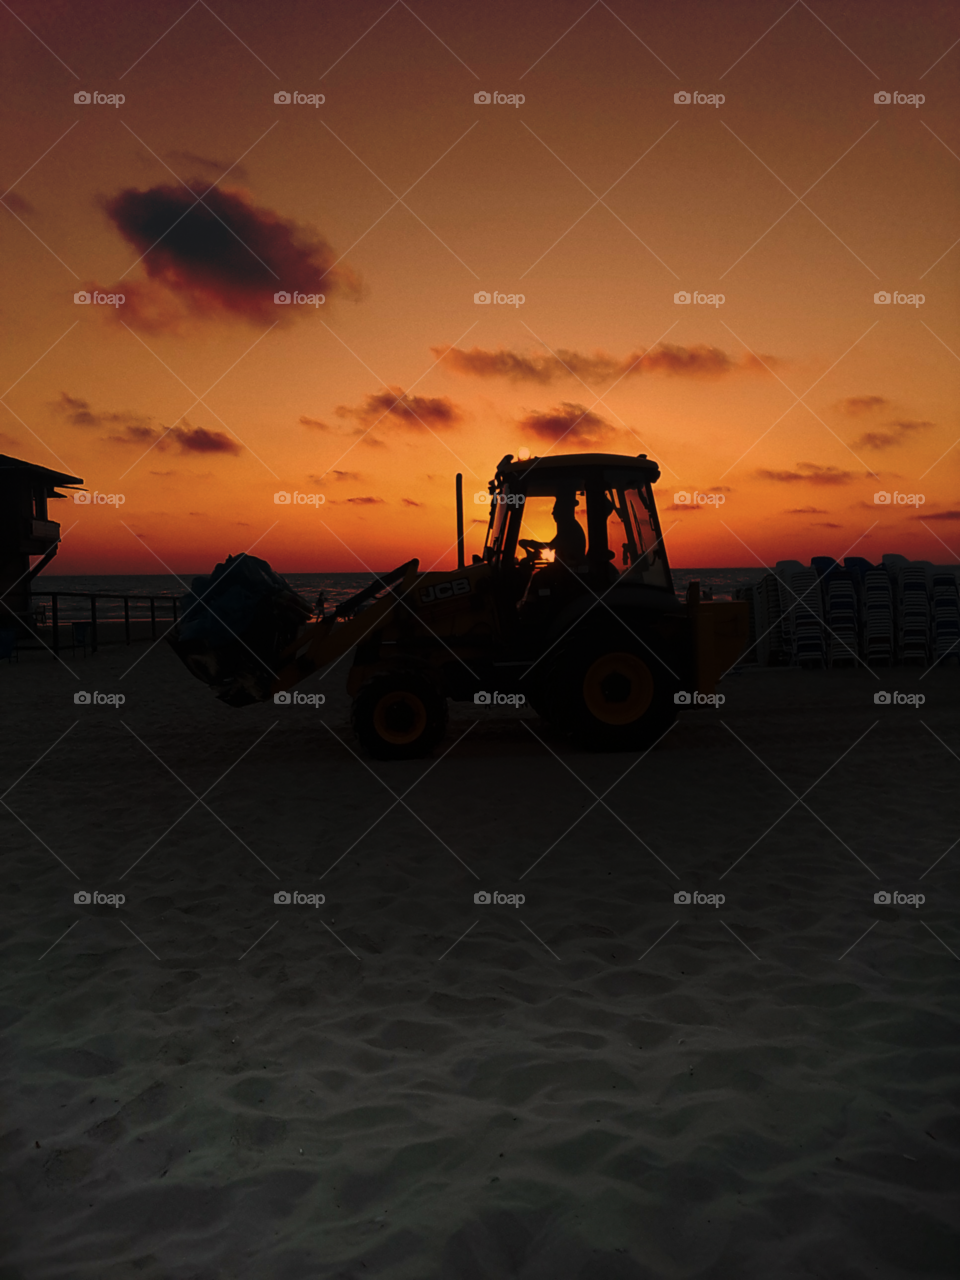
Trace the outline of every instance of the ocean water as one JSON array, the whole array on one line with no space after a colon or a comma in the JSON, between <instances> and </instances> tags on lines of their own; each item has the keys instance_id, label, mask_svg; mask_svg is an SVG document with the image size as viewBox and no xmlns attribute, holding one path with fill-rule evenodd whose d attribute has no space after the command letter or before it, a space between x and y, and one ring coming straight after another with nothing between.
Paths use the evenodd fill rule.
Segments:
<instances>
[{"instance_id":1,"label":"ocean water","mask_svg":"<svg viewBox=\"0 0 960 1280\"><path fill-rule=\"evenodd\" d=\"M48 592L79 592L130 596L130 618L149 617L148 596L157 597L157 618L168 616L168 606L159 602L182 596L194 575L185 573L179 578L173 575L115 575L61 576L44 574L34 580L34 607L49 606ZM758 568L674 568L672 572L676 593L683 599L690 580L699 578L703 588L712 591L714 599L734 599L737 587L758 582L768 569ZM290 573L282 575L293 588L314 604L321 589L325 594L328 608L341 603L373 580L373 574L327 573ZM58 606L60 618L65 621L89 616L88 600L60 597ZM97 600L97 613L100 620L123 618L123 600ZM143 604L136 604L133 597L144 598ZM196 572L209 573L210 568Z\"/></svg>"}]
</instances>

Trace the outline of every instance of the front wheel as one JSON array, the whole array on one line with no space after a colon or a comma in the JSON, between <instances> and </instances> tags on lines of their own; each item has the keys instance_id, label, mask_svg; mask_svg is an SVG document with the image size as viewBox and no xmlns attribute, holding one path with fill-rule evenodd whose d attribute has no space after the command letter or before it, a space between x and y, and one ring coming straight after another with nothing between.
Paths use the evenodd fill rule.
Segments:
<instances>
[{"instance_id":1,"label":"front wheel","mask_svg":"<svg viewBox=\"0 0 960 1280\"><path fill-rule=\"evenodd\" d=\"M674 722L678 712L674 699L676 681L656 654L618 636L574 647L560 656L552 675L552 718L571 732L578 743L590 749L604 751L641 750L653 745Z\"/></svg>"},{"instance_id":2,"label":"front wheel","mask_svg":"<svg viewBox=\"0 0 960 1280\"><path fill-rule=\"evenodd\" d=\"M387 760L411 759L428 754L443 739L447 723L447 707L445 698L424 678L414 673L397 672L375 676L363 685L353 703L352 724L363 748L372 757Z\"/></svg>"}]
</instances>

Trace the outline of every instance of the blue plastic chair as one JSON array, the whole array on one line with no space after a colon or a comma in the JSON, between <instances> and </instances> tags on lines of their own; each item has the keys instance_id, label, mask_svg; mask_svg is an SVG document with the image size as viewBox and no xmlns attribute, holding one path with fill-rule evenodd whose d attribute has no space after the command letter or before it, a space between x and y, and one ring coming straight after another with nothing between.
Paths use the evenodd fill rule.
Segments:
<instances>
[{"instance_id":1,"label":"blue plastic chair","mask_svg":"<svg viewBox=\"0 0 960 1280\"><path fill-rule=\"evenodd\" d=\"M73 621L71 625L72 631L72 652L75 655L77 645L79 644L83 650L84 656L86 656L87 636L90 624L87 620L82 621Z\"/></svg>"},{"instance_id":2,"label":"blue plastic chair","mask_svg":"<svg viewBox=\"0 0 960 1280\"><path fill-rule=\"evenodd\" d=\"M12 630L2 630L0 633L0 660L6 658L9 664L15 656L19 663L18 642L18 635L16 631Z\"/></svg>"}]
</instances>

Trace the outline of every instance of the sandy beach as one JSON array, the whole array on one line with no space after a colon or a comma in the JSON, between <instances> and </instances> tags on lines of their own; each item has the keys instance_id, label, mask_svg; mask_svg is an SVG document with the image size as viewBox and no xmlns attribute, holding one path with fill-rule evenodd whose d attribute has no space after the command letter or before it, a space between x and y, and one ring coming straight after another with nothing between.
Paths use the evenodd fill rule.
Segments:
<instances>
[{"instance_id":1,"label":"sandy beach","mask_svg":"<svg viewBox=\"0 0 960 1280\"><path fill-rule=\"evenodd\" d=\"M585 755L546 735L534 714L454 704L447 738L431 760L384 765L358 757L340 671L304 683L325 705L223 707L160 646L109 647L61 665L35 660L1 668L5 725L2 762L4 1114L2 1132L3 1280L355 1280L373 1275L398 1280L630 1280L690 1277L950 1278L958 1273L958 1159L957 860L960 683L956 673L750 671L726 679L722 711L690 711L648 756ZM923 707L874 705L879 688L925 693ZM125 694L124 705L74 705L76 689ZM876 905L876 891L925 896L922 904ZM77 891L124 896L123 904L73 902ZM324 896L324 903L274 903L276 891ZM523 903L474 903L479 891L524 897ZM675 904L679 891L725 899Z\"/></svg>"}]
</instances>

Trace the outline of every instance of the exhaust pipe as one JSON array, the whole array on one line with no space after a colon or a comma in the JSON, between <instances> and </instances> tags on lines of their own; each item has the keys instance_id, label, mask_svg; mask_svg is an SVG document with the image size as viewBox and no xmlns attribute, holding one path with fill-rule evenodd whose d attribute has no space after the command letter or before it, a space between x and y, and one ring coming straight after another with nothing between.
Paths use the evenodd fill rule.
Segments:
<instances>
[{"instance_id":1,"label":"exhaust pipe","mask_svg":"<svg viewBox=\"0 0 960 1280\"><path fill-rule=\"evenodd\" d=\"M456 473L456 501L457 525L458 568L462 570L465 566L464 537L463 496L462 473Z\"/></svg>"}]
</instances>

